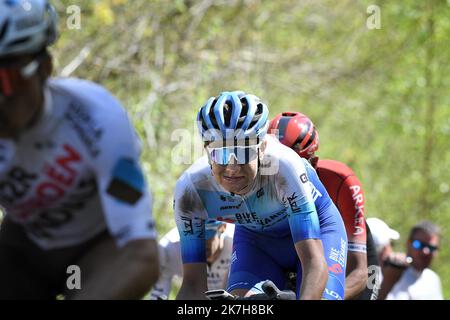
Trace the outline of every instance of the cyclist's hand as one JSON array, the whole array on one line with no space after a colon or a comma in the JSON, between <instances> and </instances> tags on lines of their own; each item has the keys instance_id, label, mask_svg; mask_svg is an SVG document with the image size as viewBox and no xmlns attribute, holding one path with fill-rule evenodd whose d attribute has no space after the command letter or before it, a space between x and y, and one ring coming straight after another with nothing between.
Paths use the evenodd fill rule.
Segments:
<instances>
[{"instance_id":1,"label":"cyclist's hand","mask_svg":"<svg viewBox=\"0 0 450 320\"><path fill-rule=\"evenodd\" d=\"M412 258L407 256L405 253L396 252L392 252L387 258L384 262L383 265L385 267L392 267L400 269L407 269L412 261Z\"/></svg>"}]
</instances>

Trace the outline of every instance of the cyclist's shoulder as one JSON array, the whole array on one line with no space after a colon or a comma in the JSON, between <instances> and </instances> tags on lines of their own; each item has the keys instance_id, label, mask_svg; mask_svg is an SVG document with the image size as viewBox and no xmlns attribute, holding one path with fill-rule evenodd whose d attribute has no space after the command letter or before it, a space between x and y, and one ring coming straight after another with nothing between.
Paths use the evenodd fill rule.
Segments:
<instances>
[{"instance_id":1,"label":"cyclist's shoulder","mask_svg":"<svg viewBox=\"0 0 450 320\"><path fill-rule=\"evenodd\" d=\"M59 108L67 108L69 113L75 113L84 120L95 119L95 121L106 125L114 126L116 122L124 119L128 120L125 110L117 99L106 89L100 85L90 81L77 78L51 78L48 82L48 86L53 96L53 102Z\"/></svg>"},{"instance_id":2,"label":"cyclist's shoulder","mask_svg":"<svg viewBox=\"0 0 450 320\"><path fill-rule=\"evenodd\" d=\"M187 189L200 188L201 186L206 187L210 184L211 172L210 166L208 160L206 156L203 156L198 159L189 167L184 171L182 175L178 178L176 186L176 190Z\"/></svg>"},{"instance_id":3,"label":"cyclist's shoulder","mask_svg":"<svg viewBox=\"0 0 450 320\"><path fill-rule=\"evenodd\" d=\"M345 179L350 176L355 176L355 174L351 168L349 166L342 162L334 160L326 159L320 159L317 164L317 171L320 177L320 175L322 175L326 174L344 179Z\"/></svg>"},{"instance_id":4,"label":"cyclist's shoulder","mask_svg":"<svg viewBox=\"0 0 450 320\"><path fill-rule=\"evenodd\" d=\"M307 161L298 156L296 152L290 148L284 145L271 135L268 135L266 139L267 142L265 151L264 152L264 157L266 161L271 161L270 166L279 166L278 174L290 174L292 169L297 170L305 170Z\"/></svg>"}]
</instances>

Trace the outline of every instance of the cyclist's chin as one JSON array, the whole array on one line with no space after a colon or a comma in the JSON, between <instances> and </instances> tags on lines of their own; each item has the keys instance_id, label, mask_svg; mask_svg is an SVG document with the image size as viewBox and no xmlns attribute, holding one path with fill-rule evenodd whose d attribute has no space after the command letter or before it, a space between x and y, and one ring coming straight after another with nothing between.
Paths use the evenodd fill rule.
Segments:
<instances>
[{"instance_id":1,"label":"cyclist's chin","mask_svg":"<svg viewBox=\"0 0 450 320\"><path fill-rule=\"evenodd\" d=\"M248 185L247 179L243 178L240 179L232 181L231 181L230 181L226 179L222 179L221 182L221 186L226 190L229 192L237 194L241 194Z\"/></svg>"}]
</instances>

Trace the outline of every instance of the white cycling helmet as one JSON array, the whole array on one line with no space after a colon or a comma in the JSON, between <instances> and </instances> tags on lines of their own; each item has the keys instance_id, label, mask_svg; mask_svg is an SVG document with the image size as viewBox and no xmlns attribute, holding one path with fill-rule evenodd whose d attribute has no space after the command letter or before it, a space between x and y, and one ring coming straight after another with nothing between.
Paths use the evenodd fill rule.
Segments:
<instances>
[{"instance_id":1,"label":"white cycling helmet","mask_svg":"<svg viewBox=\"0 0 450 320\"><path fill-rule=\"evenodd\" d=\"M51 4L46 0L0 0L0 57L11 55L28 54L37 52L45 47L54 43L58 36L57 23L58 18L55 10Z\"/></svg>"}]
</instances>

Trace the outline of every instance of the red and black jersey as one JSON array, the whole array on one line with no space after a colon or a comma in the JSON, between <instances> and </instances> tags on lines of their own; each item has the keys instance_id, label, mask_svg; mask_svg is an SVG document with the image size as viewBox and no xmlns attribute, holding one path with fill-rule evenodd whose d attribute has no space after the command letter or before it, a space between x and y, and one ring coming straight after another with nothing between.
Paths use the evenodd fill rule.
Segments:
<instances>
[{"instance_id":1,"label":"red and black jersey","mask_svg":"<svg viewBox=\"0 0 450 320\"><path fill-rule=\"evenodd\" d=\"M364 216L364 193L360 182L352 170L347 166L340 162L332 160L319 160L316 169L319 177L326 189L329 195L339 210L343 219L345 226L349 243L348 250L353 251L366 253L367 248L366 243L367 238L365 221Z\"/></svg>"}]
</instances>

